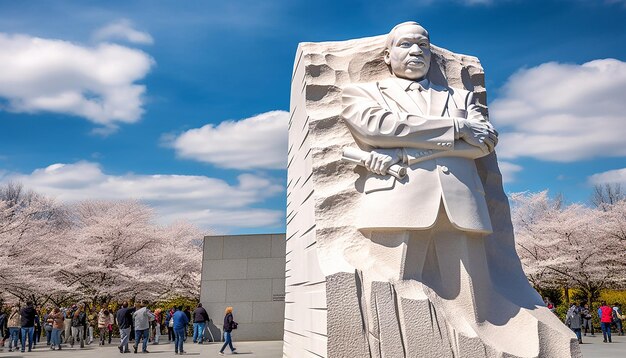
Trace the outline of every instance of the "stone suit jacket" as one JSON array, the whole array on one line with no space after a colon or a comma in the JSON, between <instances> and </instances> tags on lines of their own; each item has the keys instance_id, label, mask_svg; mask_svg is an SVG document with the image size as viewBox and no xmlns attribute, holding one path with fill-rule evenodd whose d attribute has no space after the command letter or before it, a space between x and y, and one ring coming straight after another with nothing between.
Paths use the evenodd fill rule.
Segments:
<instances>
[{"instance_id":1,"label":"stone suit jacket","mask_svg":"<svg viewBox=\"0 0 626 358\"><path fill-rule=\"evenodd\" d=\"M459 230L486 234L493 232L485 198L484 189L476 168L475 159L488 154L462 140L455 140L455 124L452 116L460 110L465 110L469 121L487 121L474 102L472 92L446 87L423 81L424 101L416 101L407 90L410 81L394 77L378 82L350 85L343 89L342 98L343 109L342 116L360 149L368 151L378 148L400 149L402 156L402 164L407 167L407 174L401 181L389 175L379 175L369 172L365 179L357 227L364 232L375 230L421 230L433 228L442 202L451 224Z\"/></svg>"}]
</instances>

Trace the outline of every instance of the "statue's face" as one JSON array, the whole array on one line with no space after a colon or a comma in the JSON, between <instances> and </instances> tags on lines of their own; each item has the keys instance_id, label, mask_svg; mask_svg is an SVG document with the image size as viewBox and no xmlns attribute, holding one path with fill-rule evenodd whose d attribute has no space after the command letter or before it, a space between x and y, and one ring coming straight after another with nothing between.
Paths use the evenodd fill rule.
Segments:
<instances>
[{"instance_id":1,"label":"statue's face","mask_svg":"<svg viewBox=\"0 0 626 358\"><path fill-rule=\"evenodd\" d=\"M384 60L390 67L393 73L397 77L412 80L421 80L427 75L430 65L431 54L430 47L430 43L427 31L422 27L418 25L407 25L396 29L391 47L385 50Z\"/></svg>"}]
</instances>

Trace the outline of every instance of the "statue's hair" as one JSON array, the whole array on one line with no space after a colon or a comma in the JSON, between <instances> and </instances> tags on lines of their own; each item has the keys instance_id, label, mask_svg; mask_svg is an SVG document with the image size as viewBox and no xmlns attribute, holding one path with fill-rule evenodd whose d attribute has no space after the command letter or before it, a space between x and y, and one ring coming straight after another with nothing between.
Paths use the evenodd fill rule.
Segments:
<instances>
[{"instance_id":1,"label":"statue's hair","mask_svg":"<svg viewBox=\"0 0 626 358\"><path fill-rule=\"evenodd\" d=\"M390 49L392 47L395 35L396 30L404 26L419 26L423 28L423 26L417 22L413 21L408 21L396 25L389 32L385 42L385 47L386 49ZM424 28L428 37L428 31Z\"/></svg>"}]
</instances>

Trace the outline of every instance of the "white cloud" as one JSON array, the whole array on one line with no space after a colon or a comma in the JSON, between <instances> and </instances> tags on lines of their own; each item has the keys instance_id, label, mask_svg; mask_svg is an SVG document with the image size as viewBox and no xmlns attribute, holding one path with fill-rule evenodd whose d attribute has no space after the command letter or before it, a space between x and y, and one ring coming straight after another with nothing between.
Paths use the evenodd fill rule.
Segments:
<instances>
[{"instance_id":1,"label":"white cloud","mask_svg":"<svg viewBox=\"0 0 626 358\"><path fill-rule=\"evenodd\" d=\"M101 44L95 47L85 47L66 41L0 33L0 97L6 99L6 105L0 108L9 111L16 112L35 113L44 111L79 116L105 127L114 128L120 123L132 123L139 120L143 112L142 105L145 86L134 83L144 78L154 63L150 56L139 50L112 44Z\"/></svg>"},{"instance_id":2,"label":"white cloud","mask_svg":"<svg viewBox=\"0 0 626 358\"><path fill-rule=\"evenodd\" d=\"M626 136L626 102L623 97L626 90L626 62L613 59L604 59L588 62L582 65L563 64L551 62L533 68L521 70L510 78L504 87L502 96L494 101L490 109L491 119L501 133L498 150L499 158L510 159L521 157L531 157L542 160L568 162L599 157L617 157L626 155L626 147L623 143Z\"/></svg>"},{"instance_id":3,"label":"white cloud","mask_svg":"<svg viewBox=\"0 0 626 358\"><path fill-rule=\"evenodd\" d=\"M502 176L503 183L509 183L515 181L515 174L519 172L524 168L520 166L506 161L499 161L499 166Z\"/></svg>"},{"instance_id":4,"label":"white cloud","mask_svg":"<svg viewBox=\"0 0 626 358\"><path fill-rule=\"evenodd\" d=\"M15 181L21 182L27 188L50 195L64 202L71 202L87 199L137 199L145 202L155 208L164 223L183 218L204 227L228 229L239 227L260 227L280 225L284 217L284 210L257 209L251 206L284 192L283 186L265 177L248 174L238 175L238 184L230 184L220 179L203 176L175 175L138 175L134 174L114 175L105 174L97 163L83 161L71 164L55 164L36 170L29 174L7 173L0 178L2 182Z\"/></svg>"},{"instance_id":5,"label":"white cloud","mask_svg":"<svg viewBox=\"0 0 626 358\"><path fill-rule=\"evenodd\" d=\"M225 121L216 126L209 124L202 127L189 130L174 138L167 141L167 145L173 147L179 157L209 163L223 168L242 169L260 168L265 169L285 169L287 162L288 128L289 113L284 111L271 111L237 121Z\"/></svg>"},{"instance_id":6,"label":"white cloud","mask_svg":"<svg viewBox=\"0 0 626 358\"><path fill-rule=\"evenodd\" d=\"M120 19L101 28L94 32L93 37L94 41L121 40L137 44L147 44L149 45L155 42L149 33L136 30L133 26L133 23L127 19Z\"/></svg>"},{"instance_id":7,"label":"white cloud","mask_svg":"<svg viewBox=\"0 0 626 358\"><path fill-rule=\"evenodd\" d=\"M604 172L595 174L589 177L588 180L589 183L594 185L615 184L621 184L622 186L626 186L626 168L621 169L611 170Z\"/></svg>"}]
</instances>

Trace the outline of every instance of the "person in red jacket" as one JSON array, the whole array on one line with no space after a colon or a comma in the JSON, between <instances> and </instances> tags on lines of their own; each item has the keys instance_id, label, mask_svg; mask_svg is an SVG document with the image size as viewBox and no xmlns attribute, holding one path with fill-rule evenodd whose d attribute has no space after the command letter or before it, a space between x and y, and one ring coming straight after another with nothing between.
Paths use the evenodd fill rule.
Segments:
<instances>
[{"instance_id":1,"label":"person in red jacket","mask_svg":"<svg viewBox=\"0 0 626 358\"><path fill-rule=\"evenodd\" d=\"M612 314L613 311L611 307L607 305L605 301L601 301L601 306L598 311L600 318L601 324L601 328L603 335L603 342L607 343L607 337L610 344L612 342L611 338L611 334Z\"/></svg>"}]
</instances>

